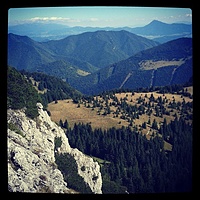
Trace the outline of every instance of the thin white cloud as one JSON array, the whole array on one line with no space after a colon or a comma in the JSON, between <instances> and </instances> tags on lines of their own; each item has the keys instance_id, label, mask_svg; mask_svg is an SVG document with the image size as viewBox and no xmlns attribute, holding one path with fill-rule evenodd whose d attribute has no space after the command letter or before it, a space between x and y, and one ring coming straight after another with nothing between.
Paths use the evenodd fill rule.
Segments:
<instances>
[{"instance_id":1,"label":"thin white cloud","mask_svg":"<svg viewBox=\"0 0 200 200\"><path fill-rule=\"evenodd\" d=\"M99 19L97 18L90 18L90 21L95 22L95 21L99 21Z\"/></svg>"},{"instance_id":2,"label":"thin white cloud","mask_svg":"<svg viewBox=\"0 0 200 200\"><path fill-rule=\"evenodd\" d=\"M192 17L192 14L186 14L186 17Z\"/></svg>"},{"instance_id":3,"label":"thin white cloud","mask_svg":"<svg viewBox=\"0 0 200 200\"><path fill-rule=\"evenodd\" d=\"M55 16L51 17L36 17L28 19L27 20L27 21L34 22L43 22L41 21L47 22L47 21L51 22L56 21L60 21L65 22L66 21L67 22L74 21L74 19L69 18L57 17L53 17Z\"/></svg>"}]
</instances>

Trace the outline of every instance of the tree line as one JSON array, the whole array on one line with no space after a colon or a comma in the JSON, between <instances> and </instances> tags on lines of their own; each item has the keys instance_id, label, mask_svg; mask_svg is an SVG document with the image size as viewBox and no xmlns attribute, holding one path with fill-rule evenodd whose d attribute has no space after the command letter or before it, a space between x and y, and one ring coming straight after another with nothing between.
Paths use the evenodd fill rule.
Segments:
<instances>
[{"instance_id":1,"label":"tree line","mask_svg":"<svg viewBox=\"0 0 200 200\"><path fill-rule=\"evenodd\" d=\"M28 83L24 76L19 72L15 69L9 66L7 68L7 108L18 109L24 109L25 107L25 112L28 117L33 118L37 117L38 113L37 111L36 104L38 102L42 102L42 98L41 97L32 85L33 84Z\"/></svg>"},{"instance_id":2,"label":"tree line","mask_svg":"<svg viewBox=\"0 0 200 200\"><path fill-rule=\"evenodd\" d=\"M74 89L65 82L58 78L51 76L46 75L42 73L36 73L26 72L25 70L19 71L14 68L10 66L7 66L7 108L18 109L25 108L25 112L27 116L32 118L36 118L38 114L36 106L36 102L41 102L46 110L48 103L59 100L72 98L75 99L81 99L82 94ZM38 90L43 91L45 88L46 92L42 93L38 93ZM36 82L33 85L31 78ZM35 85L37 81L38 85ZM32 86L36 86L35 88Z\"/></svg>"},{"instance_id":3,"label":"tree line","mask_svg":"<svg viewBox=\"0 0 200 200\"><path fill-rule=\"evenodd\" d=\"M165 119L163 124L155 135L148 140L145 135L142 135L140 131L133 130L129 127L123 127L119 129L113 128L107 130L103 130L100 128L93 130L90 124L75 124L72 130L69 126L66 133L71 147L76 148L88 155L97 157L103 159L104 163L101 167L101 171L103 179L103 193L124 193L126 190L130 193L151 193L174 192L187 192L192 190L192 124L186 123L184 119L174 118L176 119L167 124ZM164 149L164 141L167 140L173 145L172 151L168 151ZM67 121L65 123L67 126Z\"/></svg>"}]
</instances>

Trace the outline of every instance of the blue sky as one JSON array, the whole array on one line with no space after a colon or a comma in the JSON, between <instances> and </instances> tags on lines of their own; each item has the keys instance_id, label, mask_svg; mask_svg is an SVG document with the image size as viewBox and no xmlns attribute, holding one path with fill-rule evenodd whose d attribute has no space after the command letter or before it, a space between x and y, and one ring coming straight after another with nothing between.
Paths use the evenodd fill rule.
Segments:
<instances>
[{"instance_id":1,"label":"blue sky","mask_svg":"<svg viewBox=\"0 0 200 200\"><path fill-rule=\"evenodd\" d=\"M8 9L8 25L14 25L28 23L38 22L43 23L55 23L62 24L70 26L82 26L105 27L109 26L112 27L119 27L128 26L130 27L143 26L149 23L153 20L158 20L166 23L185 22L192 22L192 10L189 8L183 8L161 7L127 7L123 6L119 7L107 7L97 6L85 7L87 6L78 7L48 7L12 8Z\"/></svg>"}]
</instances>

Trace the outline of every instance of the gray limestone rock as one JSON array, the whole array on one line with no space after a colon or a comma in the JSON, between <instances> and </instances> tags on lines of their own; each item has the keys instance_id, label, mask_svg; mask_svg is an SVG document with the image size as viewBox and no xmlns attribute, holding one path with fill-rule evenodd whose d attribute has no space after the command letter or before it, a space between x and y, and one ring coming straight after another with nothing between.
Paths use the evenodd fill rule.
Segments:
<instances>
[{"instance_id":1,"label":"gray limestone rock","mask_svg":"<svg viewBox=\"0 0 200 200\"><path fill-rule=\"evenodd\" d=\"M23 110L7 110L7 123L8 123L7 140L8 173L8 190L12 192L41 192L64 193L76 193L68 188L62 173L58 168L55 162L55 151L58 153L67 153L71 155L76 162L79 176L83 178L84 182L88 185L93 193L102 194L102 179L100 171L100 167L98 163L93 161L91 157L85 155L77 149L71 148L65 133L63 129L52 122L46 111L44 111L41 103L37 103L37 106L39 115L35 121L26 116ZM61 138L62 143L60 147L56 149L54 142L56 137ZM84 165L85 171L81 170Z\"/></svg>"}]
</instances>

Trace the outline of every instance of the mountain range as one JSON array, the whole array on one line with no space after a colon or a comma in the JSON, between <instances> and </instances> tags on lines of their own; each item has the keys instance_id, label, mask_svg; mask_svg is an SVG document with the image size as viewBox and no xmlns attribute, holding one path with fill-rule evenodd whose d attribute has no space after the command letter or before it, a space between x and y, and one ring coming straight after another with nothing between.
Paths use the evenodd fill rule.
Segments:
<instances>
[{"instance_id":1,"label":"mountain range","mask_svg":"<svg viewBox=\"0 0 200 200\"><path fill-rule=\"evenodd\" d=\"M26 36L21 36L13 34L8 34L8 64L18 69L24 69L28 71L38 71L46 73L50 75L55 75L65 79L80 76L80 72L84 74L92 73L97 70L106 66L127 58L142 50L144 50L158 45L159 43L126 31L97 31L95 32L89 32L67 37L63 39L45 42L37 42Z\"/></svg>"},{"instance_id":2,"label":"mountain range","mask_svg":"<svg viewBox=\"0 0 200 200\"><path fill-rule=\"evenodd\" d=\"M12 66L19 70L25 69L30 72L40 72L55 76L65 80L73 87L84 94L96 94L103 91L119 88L126 88L133 89L141 87L150 87L185 83L191 79L193 75L192 66L192 38L188 38L184 37L169 41L165 43L159 43L141 36L123 30L117 31L104 31L88 32L70 36L60 40L55 40L44 42L37 42L26 36L21 36L13 34L8 34L8 65Z\"/></svg>"},{"instance_id":3,"label":"mountain range","mask_svg":"<svg viewBox=\"0 0 200 200\"><path fill-rule=\"evenodd\" d=\"M57 40L62 39L70 35L75 35L80 34L86 32L93 32L101 30L110 31L114 31L125 30L130 32L136 34L140 35L149 39L152 39L161 43L167 42L167 41L175 39L182 37L192 37L192 25L183 23L174 23L170 24L162 22L157 20L153 20L153 21L146 25L141 27L120 27L116 28L112 27L84 27L78 26L72 27L60 24L50 24L36 23L26 24L14 25L8 26L8 33L11 33L23 36L25 35L39 42L51 40Z\"/></svg>"}]
</instances>

